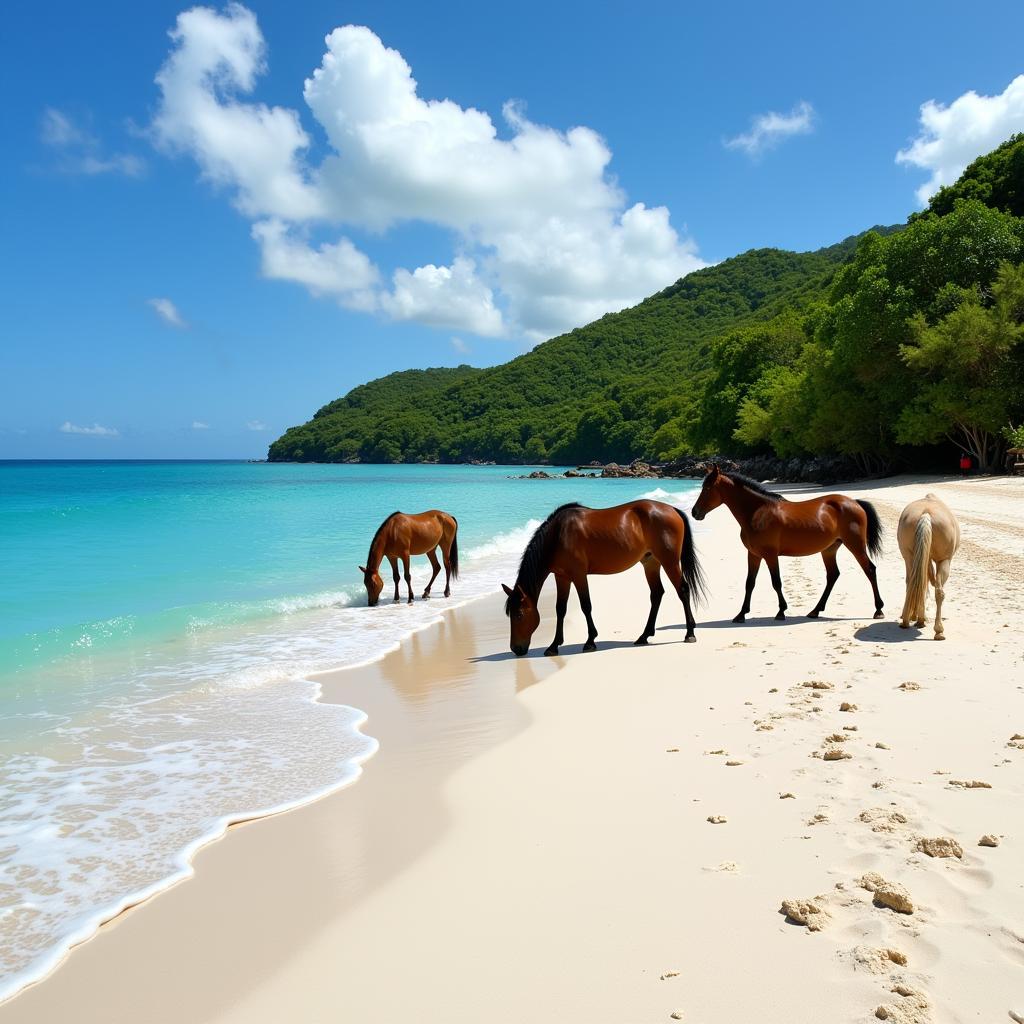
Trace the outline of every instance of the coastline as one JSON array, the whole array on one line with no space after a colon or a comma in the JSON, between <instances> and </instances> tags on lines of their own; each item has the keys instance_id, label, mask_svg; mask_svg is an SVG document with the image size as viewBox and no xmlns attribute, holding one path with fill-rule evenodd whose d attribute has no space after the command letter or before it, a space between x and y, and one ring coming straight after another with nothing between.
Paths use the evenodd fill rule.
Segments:
<instances>
[{"instance_id":1,"label":"coastline","mask_svg":"<svg viewBox=\"0 0 1024 1024\"><path fill-rule=\"evenodd\" d=\"M582 628L574 598L566 624L567 654L554 660L539 656L552 627L550 590L531 658L511 659L500 597L459 606L373 665L321 675L322 700L362 708L381 747L357 784L285 814L238 826L196 854L193 879L118 917L72 953L62 968L0 1008L3 1021L55 1019L74 1006L79 1020L274 1021L284 1018L383 1020L658 1020L680 1007L690 1019L865 1019L885 1001L897 973L951 1019L1003 1019L1024 979L1024 903L1012 851L1023 835L1024 755L1004 743L1024 726L1024 690L1010 679L1020 671L1021 527L1000 521L1001 506L1024 499L1024 486L1010 479L910 483L906 478L837 488L876 501L889 534L881 572L887 619L872 624L866 582L848 557L825 619L773 622L774 596L762 572L749 625L731 626L746 561L732 519L721 509L697 536L714 595L698 616L697 647L678 645L679 604L666 595L657 642L640 652L630 644L647 610L640 570L592 583L600 652L579 656ZM903 503L933 488L961 514L965 543L949 582L946 644L900 634L892 621L902 601L902 564L895 546L895 517ZM921 905L906 921L873 909L854 880L869 869L903 881ZM781 899L827 893L832 921L821 933L805 934L777 914ZM782 578L795 614L820 591L820 560L785 560ZM963 862L934 861L911 850L911 833L956 835L965 849ZM897 943L909 956L906 971L873 971L853 951ZM855 756L832 764L811 756L827 732L858 723L848 742ZM906 828L875 832L859 814L899 804ZM959 792L931 772L949 770L956 779L988 779L992 791ZM857 715L837 714L838 693L850 690L861 707ZM800 683L817 677L835 691L815 700ZM976 849L981 832L1003 832L1002 849ZM920 693L897 689L906 680L920 681ZM736 962L740 942L758 954ZM719 748L745 763L727 768Z\"/></svg>"}]
</instances>

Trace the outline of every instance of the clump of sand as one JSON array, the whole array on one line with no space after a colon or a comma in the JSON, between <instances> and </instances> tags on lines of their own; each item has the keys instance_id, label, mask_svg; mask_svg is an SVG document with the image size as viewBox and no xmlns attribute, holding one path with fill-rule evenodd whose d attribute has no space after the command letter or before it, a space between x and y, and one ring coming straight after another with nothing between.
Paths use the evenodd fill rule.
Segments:
<instances>
[{"instance_id":1,"label":"clump of sand","mask_svg":"<svg viewBox=\"0 0 1024 1024\"><path fill-rule=\"evenodd\" d=\"M952 858L963 859L963 850L960 844L954 839L950 837L922 837L917 840L916 849L934 858Z\"/></svg>"},{"instance_id":2,"label":"clump of sand","mask_svg":"<svg viewBox=\"0 0 1024 1024\"><path fill-rule=\"evenodd\" d=\"M824 751L821 758L826 761L834 761L848 759L852 759L852 755L850 752L840 748L831 748Z\"/></svg>"},{"instance_id":3,"label":"clump of sand","mask_svg":"<svg viewBox=\"0 0 1024 1024\"><path fill-rule=\"evenodd\" d=\"M907 681L900 684L898 688L899 689L905 692L909 692L918 691L922 689L921 685L919 683L911 681Z\"/></svg>"},{"instance_id":4,"label":"clump of sand","mask_svg":"<svg viewBox=\"0 0 1024 1024\"><path fill-rule=\"evenodd\" d=\"M834 689L834 685L832 683L820 680L810 680L801 684L805 688L809 688L813 690L829 690Z\"/></svg>"},{"instance_id":5,"label":"clump of sand","mask_svg":"<svg viewBox=\"0 0 1024 1024\"><path fill-rule=\"evenodd\" d=\"M967 789L990 789L993 787L988 782L977 780L949 780L948 785L952 787Z\"/></svg>"},{"instance_id":6,"label":"clump of sand","mask_svg":"<svg viewBox=\"0 0 1024 1024\"><path fill-rule=\"evenodd\" d=\"M898 1002L882 1004L875 1011L876 1018L893 1022L893 1024L925 1024L930 1018L930 1004L923 993L904 984L898 983L892 987L892 992L901 998Z\"/></svg>"},{"instance_id":7,"label":"clump of sand","mask_svg":"<svg viewBox=\"0 0 1024 1024\"><path fill-rule=\"evenodd\" d=\"M908 914L913 914L915 908L909 893L905 887L898 883L888 881L876 872L868 872L860 879L860 885L873 894L875 905L889 908L899 913Z\"/></svg>"},{"instance_id":8,"label":"clump of sand","mask_svg":"<svg viewBox=\"0 0 1024 1024\"><path fill-rule=\"evenodd\" d=\"M825 904L825 897L819 895L811 900L793 899L787 899L782 901L780 912L784 914L788 920L807 927L809 931L814 932L820 931L830 921L830 915Z\"/></svg>"},{"instance_id":9,"label":"clump of sand","mask_svg":"<svg viewBox=\"0 0 1024 1024\"><path fill-rule=\"evenodd\" d=\"M727 822L727 820L724 816L718 815L711 815L706 818L708 823L715 824L722 824Z\"/></svg>"},{"instance_id":10,"label":"clump of sand","mask_svg":"<svg viewBox=\"0 0 1024 1024\"><path fill-rule=\"evenodd\" d=\"M986 834L981 837L978 842L978 845L984 847L991 847L993 848L999 846L1000 842L999 837L993 834Z\"/></svg>"},{"instance_id":11,"label":"clump of sand","mask_svg":"<svg viewBox=\"0 0 1024 1024\"><path fill-rule=\"evenodd\" d=\"M862 811L858 817L860 821L870 825L873 832L886 832L890 833L896 831L898 827L906 825L908 820L905 815L898 811L889 810L884 808L875 807Z\"/></svg>"},{"instance_id":12,"label":"clump of sand","mask_svg":"<svg viewBox=\"0 0 1024 1024\"><path fill-rule=\"evenodd\" d=\"M840 705L839 711L851 713L858 710L858 705L854 703L843 701Z\"/></svg>"},{"instance_id":13,"label":"clump of sand","mask_svg":"<svg viewBox=\"0 0 1024 1024\"><path fill-rule=\"evenodd\" d=\"M865 970L873 974L884 974L890 972L894 966L903 967L907 965L908 960L906 955L897 949L889 948L880 948L863 945L854 947L849 956L853 959L854 970Z\"/></svg>"}]
</instances>

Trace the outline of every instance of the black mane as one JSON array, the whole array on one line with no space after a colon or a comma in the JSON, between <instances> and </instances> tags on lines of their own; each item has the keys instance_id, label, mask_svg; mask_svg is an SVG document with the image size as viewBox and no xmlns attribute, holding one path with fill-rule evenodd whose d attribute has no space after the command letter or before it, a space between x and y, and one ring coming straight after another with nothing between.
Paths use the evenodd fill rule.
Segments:
<instances>
[{"instance_id":1,"label":"black mane","mask_svg":"<svg viewBox=\"0 0 1024 1024\"><path fill-rule=\"evenodd\" d=\"M534 532L523 553L515 586L520 588L535 601L549 568L551 551L558 538L565 513L584 508L579 502L571 502L556 508ZM505 606L505 614L509 615L512 610L513 598L508 597Z\"/></svg>"},{"instance_id":2,"label":"black mane","mask_svg":"<svg viewBox=\"0 0 1024 1024\"><path fill-rule=\"evenodd\" d=\"M727 472L723 471L723 475L727 476L735 482L743 486L757 494L770 500L778 502L782 502L787 500L784 495L769 490L761 483L745 475L735 472Z\"/></svg>"},{"instance_id":3,"label":"black mane","mask_svg":"<svg viewBox=\"0 0 1024 1024\"><path fill-rule=\"evenodd\" d=\"M367 559L367 567L370 568L370 562L375 545L382 532L389 522L396 516L402 514L398 511L395 511L385 518L376 531L371 542Z\"/></svg>"}]
</instances>

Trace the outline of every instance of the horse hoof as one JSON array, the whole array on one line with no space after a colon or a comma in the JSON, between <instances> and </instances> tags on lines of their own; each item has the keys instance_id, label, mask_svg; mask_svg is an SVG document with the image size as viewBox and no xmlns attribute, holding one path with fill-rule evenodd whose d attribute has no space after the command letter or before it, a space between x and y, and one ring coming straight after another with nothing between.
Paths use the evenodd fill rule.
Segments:
<instances>
[{"instance_id":1,"label":"horse hoof","mask_svg":"<svg viewBox=\"0 0 1024 1024\"><path fill-rule=\"evenodd\" d=\"M596 645L593 641L589 641L585 643L582 649L585 652L591 652L596 650Z\"/></svg>"},{"instance_id":2,"label":"horse hoof","mask_svg":"<svg viewBox=\"0 0 1024 1024\"><path fill-rule=\"evenodd\" d=\"M444 593L444 597L446 598L450 598L451 594L450 590L446 590Z\"/></svg>"},{"instance_id":3,"label":"horse hoof","mask_svg":"<svg viewBox=\"0 0 1024 1024\"><path fill-rule=\"evenodd\" d=\"M559 652L559 647L552 645L544 651L545 656L557 656Z\"/></svg>"},{"instance_id":4,"label":"horse hoof","mask_svg":"<svg viewBox=\"0 0 1024 1024\"><path fill-rule=\"evenodd\" d=\"M742 613L733 618L733 623L741 623L745 622L745 614Z\"/></svg>"},{"instance_id":5,"label":"horse hoof","mask_svg":"<svg viewBox=\"0 0 1024 1024\"><path fill-rule=\"evenodd\" d=\"M899 621L899 628L904 629L909 629L910 627L909 622Z\"/></svg>"},{"instance_id":6,"label":"horse hoof","mask_svg":"<svg viewBox=\"0 0 1024 1024\"><path fill-rule=\"evenodd\" d=\"M774 618L777 620L785 620L786 617L784 611L779 611Z\"/></svg>"},{"instance_id":7,"label":"horse hoof","mask_svg":"<svg viewBox=\"0 0 1024 1024\"><path fill-rule=\"evenodd\" d=\"M696 643L696 637L693 635L687 635L684 640L685 643Z\"/></svg>"},{"instance_id":8,"label":"horse hoof","mask_svg":"<svg viewBox=\"0 0 1024 1024\"><path fill-rule=\"evenodd\" d=\"M647 635L643 635L634 641L634 646L648 646L648 639Z\"/></svg>"},{"instance_id":9,"label":"horse hoof","mask_svg":"<svg viewBox=\"0 0 1024 1024\"><path fill-rule=\"evenodd\" d=\"M946 638L944 634L936 634L933 638L937 641L944 641Z\"/></svg>"},{"instance_id":10,"label":"horse hoof","mask_svg":"<svg viewBox=\"0 0 1024 1024\"><path fill-rule=\"evenodd\" d=\"M884 613L880 608L874 612L873 619L880 619L884 617Z\"/></svg>"},{"instance_id":11,"label":"horse hoof","mask_svg":"<svg viewBox=\"0 0 1024 1024\"><path fill-rule=\"evenodd\" d=\"M425 591L422 595L422 599L427 600L425 599L429 599L431 595L430 595L429 591Z\"/></svg>"},{"instance_id":12,"label":"horse hoof","mask_svg":"<svg viewBox=\"0 0 1024 1024\"><path fill-rule=\"evenodd\" d=\"M807 618L813 619L817 619L820 614L818 610L813 610L807 614Z\"/></svg>"},{"instance_id":13,"label":"horse hoof","mask_svg":"<svg viewBox=\"0 0 1024 1024\"><path fill-rule=\"evenodd\" d=\"M923 619L915 622L914 624L915 628L922 628L925 626L925 622Z\"/></svg>"}]
</instances>

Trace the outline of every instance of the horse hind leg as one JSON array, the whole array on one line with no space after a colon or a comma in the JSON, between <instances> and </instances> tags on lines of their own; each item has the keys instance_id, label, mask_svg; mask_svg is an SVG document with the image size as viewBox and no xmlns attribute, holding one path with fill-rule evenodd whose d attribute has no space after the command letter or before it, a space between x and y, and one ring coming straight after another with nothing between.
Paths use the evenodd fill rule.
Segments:
<instances>
[{"instance_id":1,"label":"horse hind leg","mask_svg":"<svg viewBox=\"0 0 1024 1024\"><path fill-rule=\"evenodd\" d=\"M950 572L950 559L937 563L935 574L935 594L936 608L934 630L934 640L945 640L944 629L941 614L944 597L944 588Z\"/></svg>"},{"instance_id":2,"label":"horse hind leg","mask_svg":"<svg viewBox=\"0 0 1024 1024\"><path fill-rule=\"evenodd\" d=\"M784 620L786 611L788 606L784 596L779 568L778 555L770 555L765 560L768 566L772 584L777 594L779 602L779 609L775 617L776 620Z\"/></svg>"},{"instance_id":3,"label":"horse hind leg","mask_svg":"<svg viewBox=\"0 0 1024 1024\"><path fill-rule=\"evenodd\" d=\"M686 624L685 642L690 643L696 642L695 631L695 622L692 612L690 597L691 593L691 588L689 583L683 576L679 559L673 551L665 560L662 565L669 580L683 604Z\"/></svg>"},{"instance_id":4,"label":"horse hind leg","mask_svg":"<svg viewBox=\"0 0 1024 1024\"><path fill-rule=\"evenodd\" d=\"M564 641L563 627L568 605L568 601L571 584L569 579L556 574L556 630L555 635L551 643L544 653L548 656L558 655L560 647Z\"/></svg>"},{"instance_id":5,"label":"horse hind leg","mask_svg":"<svg viewBox=\"0 0 1024 1024\"><path fill-rule=\"evenodd\" d=\"M432 575L422 595L424 599L429 598L432 586L440 571L440 564L437 558L436 548L427 552L427 556L430 562L432 569Z\"/></svg>"},{"instance_id":6,"label":"horse hind leg","mask_svg":"<svg viewBox=\"0 0 1024 1024\"><path fill-rule=\"evenodd\" d=\"M650 591L650 598L651 604L649 616L644 630L635 642L637 646L647 644L649 638L655 635L657 616L665 589L661 579L661 567L659 562L649 554L643 560L643 566Z\"/></svg>"},{"instance_id":7,"label":"horse hind leg","mask_svg":"<svg viewBox=\"0 0 1024 1024\"><path fill-rule=\"evenodd\" d=\"M413 595L411 583L410 560L410 554L407 552L401 556L403 565L404 574L408 595L408 599L407 603L413 603Z\"/></svg>"},{"instance_id":8,"label":"horse hind leg","mask_svg":"<svg viewBox=\"0 0 1024 1024\"><path fill-rule=\"evenodd\" d=\"M808 618L816 618L825 610L826 604L834 586L840 575L836 557L842 542L838 540L822 552L822 557L826 572L826 585L824 591L816 605L808 614Z\"/></svg>"},{"instance_id":9,"label":"horse hind leg","mask_svg":"<svg viewBox=\"0 0 1024 1024\"><path fill-rule=\"evenodd\" d=\"M875 565L869 557L866 547L861 539L858 544L852 545L848 539L844 542L855 558L867 577L872 587L875 607L873 618L878 619L882 618L884 603L880 594L877 582L877 570Z\"/></svg>"}]
</instances>

